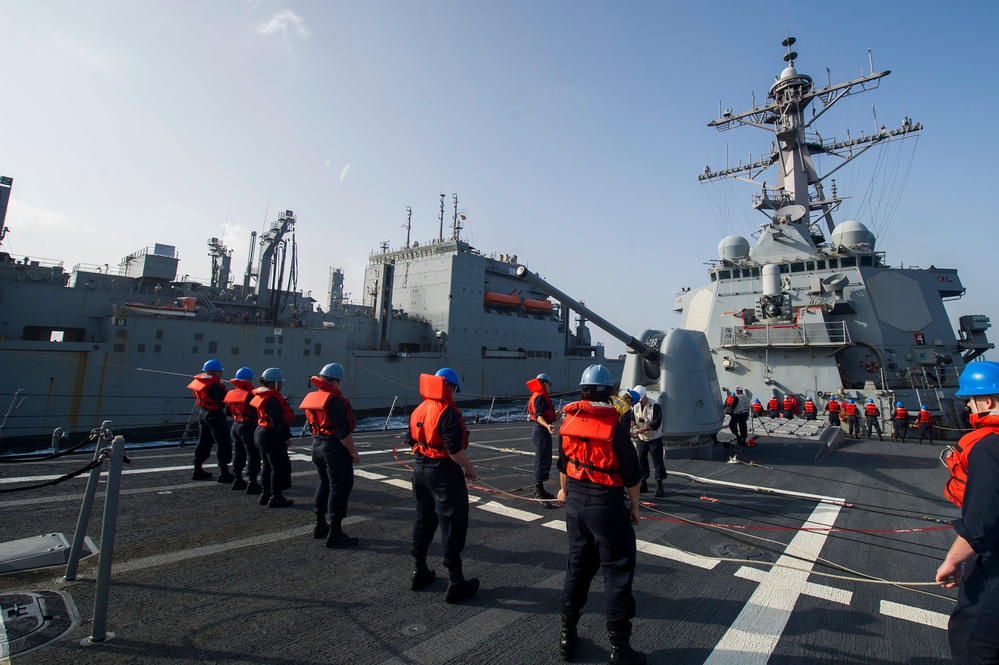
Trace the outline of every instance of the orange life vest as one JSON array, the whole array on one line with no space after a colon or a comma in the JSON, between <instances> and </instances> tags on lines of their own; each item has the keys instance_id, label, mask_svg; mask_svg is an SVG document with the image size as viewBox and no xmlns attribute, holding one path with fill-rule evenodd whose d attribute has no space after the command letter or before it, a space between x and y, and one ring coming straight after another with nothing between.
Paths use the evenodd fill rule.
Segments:
<instances>
[{"instance_id":1,"label":"orange life vest","mask_svg":"<svg viewBox=\"0 0 999 665\"><path fill-rule=\"evenodd\" d=\"M858 416L858 410L856 404L846 403L844 407L847 416Z\"/></svg>"},{"instance_id":2,"label":"orange life vest","mask_svg":"<svg viewBox=\"0 0 999 665\"><path fill-rule=\"evenodd\" d=\"M208 393L210 387L216 384L221 385L224 391L226 390L220 378L208 373L203 373L195 376L193 380L187 387L193 391L198 406L210 410L221 410L223 407L223 402L210 397Z\"/></svg>"},{"instance_id":3,"label":"orange life vest","mask_svg":"<svg viewBox=\"0 0 999 665\"><path fill-rule=\"evenodd\" d=\"M250 381L238 379L231 379L230 381L235 388L227 392L224 401L233 417L236 422L247 422L255 418L256 414L256 410L250 405L250 401L253 397L252 393L253 387Z\"/></svg>"},{"instance_id":4,"label":"orange life vest","mask_svg":"<svg viewBox=\"0 0 999 665\"><path fill-rule=\"evenodd\" d=\"M783 401L783 409L786 411L795 411L795 400L790 396L786 396Z\"/></svg>"},{"instance_id":5,"label":"orange life vest","mask_svg":"<svg viewBox=\"0 0 999 665\"><path fill-rule=\"evenodd\" d=\"M432 458L444 458L450 456L438 429L440 417L449 408L454 409L458 415L463 433L462 448L467 448L469 435L460 412L454 402L451 390L447 388L445 378L421 373L420 380L420 393L424 400L414 411L410 419L410 435L414 442L413 446L414 452Z\"/></svg>"},{"instance_id":6,"label":"orange life vest","mask_svg":"<svg viewBox=\"0 0 999 665\"><path fill-rule=\"evenodd\" d=\"M830 413L834 413L838 414L840 410L840 405L835 399L831 399L828 403L826 408Z\"/></svg>"},{"instance_id":7,"label":"orange life vest","mask_svg":"<svg viewBox=\"0 0 999 665\"><path fill-rule=\"evenodd\" d=\"M562 449L567 459L566 472L569 477L608 486L623 486L618 460L613 450L613 436L618 420L617 411L608 404L579 401L567 405L564 409L566 417L560 429Z\"/></svg>"},{"instance_id":8,"label":"orange life vest","mask_svg":"<svg viewBox=\"0 0 999 665\"><path fill-rule=\"evenodd\" d=\"M806 400L803 408L806 413L816 413L817 411L814 402L810 400Z\"/></svg>"},{"instance_id":9,"label":"orange life vest","mask_svg":"<svg viewBox=\"0 0 999 665\"><path fill-rule=\"evenodd\" d=\"M896 410L895 418L901 420L906 420L908 417L908 411L903 407L898 407Z\"/></svg>"},{"instance_id":10,"label":"orange life vest","mask_svg":"<svg viewBox=\"0 0 999 665\"><path fill-rule=\"evenodd\" d=\"M932 423L932 414L925 410L920 410L918 415L920 423Z\"/></svg>"},{"instance_id":11,"label":"orange life vest","mask_svg":"<svg viewBox=\"0 0 999 665\"><path fill-rule=\"evenodd\" d=\"M327 380L319 376L313 376L310 380L318 389L307 394L298 408L306 411L306 418L310 425L311 431L315 436L321 436L339 438L339 434L334 425L329 419L328 406L333 399L339 399L345 406L349 424L352 431L357 424L349 401L343 397L342 392Z\"/></svg>"},{"instance_id":12,"label":"orange life vest","mask_svg":"<svg viewBox=\"0 0 999 665\"><path fill-rule=\"evenodd\" d=\"M758 402L753 402L751 406L752 410L754 414L763 414L763 407L762 403Z\"/></svg>"},{"instance_id":13,"label":"orange life vest","mask_svg":"<svg viewBox=\"0 0 999 665\"><path fill-rule=\"evenodd\" d=\"M528 407L530 419L536 422L539 415L543 417L548 424L553 424L558 417L553 404L543 384L538 378L529 380L526 385L532 393ZM543 395L545 407L540 415L535 412L535 401L538 395Z\"/></svg>"},{"instance_id":14,"label":"orange life vest","mask_svg":"<svg viewBox=\"0 0 999 665\"><path fill-rule=\"evenodd\" d=\"M768 411L778 411L780 404L776 398L771 398L768 403Z\"/></svg>"},{"instance_id":15,"label":"orange life vest","mask_svg":"<svg viewBox=\"0 0 999 665\"><path fill-rule=\"evenodd\" d=\"M972 413L970 417L973 431L963 436L956 445L951 448L951 453L944 458L944 462L951 474L945 485L944 496L950 501L958 506L962 506L966 486L968 469L968 456L971 450L977 442L986 437L993 434L999 435L999 416L991 414L984 415Z\"/></svg>"},{"instance_id":16,"label":"orange life vest","mask_svg":"<svg viewBox=\"0 0 999 665\"><path fill-rule=\"evenodd\" d=\"M290 426L294 420L294 412L287 400L279 391L264 386L260 386L252 392L254 396L250 403L257 411L257 418L258 426L266 428L276 428L277 424L271 423L266 408L267 401L271 399L277 399L282 408L285 424Z\"/></svg>"},{"instance_id":17,"label":"orange life vest","mask_svg":"<svg viewBox=\"0 0 999 665\"><path fill-rule=\"evenodd\" d=\"M878 407L873 403L866 403L865 406L865 415L870 416L878 416Z\"/></svg>"}]
</instances>

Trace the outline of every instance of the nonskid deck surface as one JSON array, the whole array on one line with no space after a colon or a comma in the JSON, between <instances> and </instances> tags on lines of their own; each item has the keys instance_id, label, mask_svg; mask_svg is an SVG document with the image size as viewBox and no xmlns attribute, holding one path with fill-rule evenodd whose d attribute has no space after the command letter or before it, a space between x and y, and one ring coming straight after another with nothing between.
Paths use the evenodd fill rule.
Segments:
<instances>
[{"instance_id":1,"label":"nonskid deck surface","mask_svg":"<svg viewBox=\"0 0 999 665\"><path fill-rule=\"evenodd\" d=\"M470 453L482 476L470 489L473 504L465 565L465 574L479 577L483 587L473 599L453 606L442 602L446 579L436 543L429 558L439 577L426 591L410 592L409 536L414 512L406 464L412 461L399 432L358 434L361 455L345 530L361 539L357 549L329 550L312 537L315 472L303 441L293 447L293 508L272 510L222 484L190 481L191 448L135 451L124 475L107 625L114 638L96 648L79 646L90 633L97 556L83 561L78 582L58 584L61 568L0 576L0 597L17 591L60 590L70 595L84 621L71 634L36 651L12 658L15 664L44 663L557 663L558 601L567 555L562 508L548 509L531 500L533 451L527 423L473 425ZM930 582L954 534L944 522L957 512L939 496L946 473L937 461L938 447L852 441L822 462L813 462L816 443L764 444L738 453L745 463L730 463L720 445L714 461L672 460L665 499L645 495L634 590L638 608L632 643L649 654L649 663L949 663L945 626L953 595L932 586L910 589L854 581L859 576L906 582ZM82 479L32 492L2 495L2 540L60 531L72 535L85 483ZM576 663L606 663L610 649L603 623L603 590L597 577L581 622ZM58 475L83 465L87 458L0 466L0 488L16 486L13 478ZM711 558L720 554L774 562L779 566ZM99 543L100 509L91 524L91 536ZM843 499L845 506L815 498Z\"/></svg>"}]
</instances>

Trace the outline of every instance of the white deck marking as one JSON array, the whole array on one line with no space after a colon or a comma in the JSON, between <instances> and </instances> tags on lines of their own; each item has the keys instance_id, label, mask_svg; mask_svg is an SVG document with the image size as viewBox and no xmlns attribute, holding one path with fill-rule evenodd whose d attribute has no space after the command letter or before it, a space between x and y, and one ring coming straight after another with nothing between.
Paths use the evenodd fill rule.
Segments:
<instances>
[{"instance_id":1,"label":"white deck marking","mask_svg":"<svg viewBox=\"0 0 999 665\"><path fill-rule=\"evenodd\" d=\"M491 501L477 506L477 507L486 511L500 515L514 518L523 521L532 521L542 519L538 514L509 507L504 504L495 501Z\"/></svg>"},{"instance_id":2,"label":"white deck marking","mask_svg":"<svg viewBox=\"0 0 999 665\"><path fill-rule=\"evenodd\" d=\"M699 557L674 548L637 539L636 546L638 551L654 556L671 560L709 570L713 569L719 562L715 560ZM566 524L564 520L554 520L542 524L542 526L566 532Z\"/></svg>"},{"instance_id":3,"label":"white deck marking","mask_svg":"<svg viewBox=\"0 0 999 665\"><path fill-rule=\"evenodd\" d=\"M301 453L293 453L289 452L289 459L293 461L299 461L312 462L312 456Z\"/></svg>"},{"instance_id":4,"label":"white deck marking","mask_svg":"<svg viewBox=\"0 0 999 665\"><path fill-rule=\"evenodd\" d=\"M834 587L807 582L802 593L809 596L849 606L852 601L852 592ZM737 577L757 582L762 582L766 577L767 571L763 569L746 566L742 566L733 574Z\"/></svg>"},{"instance_id":5,"label":"white deck marking","mask_svg":"<svg viewBox=\"0 0 999 665\"><path fill-rule=\"evenodd\" d=\"M412 482L410 481L394 478L389 478L382 481L387 484L408 490L412 490Z\"/></svg>"},{"instance_id":6,"label":"white deck marking","mask_svg":"<svg viewBox=\"0 0 999 665\"><path fill-rule=\"evenodd\" d=\"M949 615L904 605L882 599L880 602L880 612L884 615L945 630L948 628Z\"/></svg>"},{"instance_id":7,"label":"white deck marking","mask_svg":"<svg viewBox=\"0 0 999 665\"><path fill-rule=\"evenodd\" d=\"M543 523L542 526L550 528L564 532L567 530L566 524L564 520L554 520L549 522Z\"/></svg>"},{"instance_id":8,"label":"white deck marking","mask_svg":"<svg viewBox=\"0 0 999 665\"><path fill-rule=\"evenodd\" d=\"M477 495L473 495L469 494L468 499L469 503L475 503L481 500L481 497Z\"/></svg>"},{"instance_id":9,"label":"white deck marking","mask_svg":"<svg viewBox=\"0 0 999 665\"><path fill-rule=\"evenodd\" d=\"M363 478L370 480L382 480L388 477L387 476L358 469L354 469L354 475Z\"/></svg>"},{"instance_id":10,"label":"white deck marking","mask_svg":"<svg viewBox=\"0 0 999 665\"><path fill-rule=\"evenodd\" d=\"M535 451L522 451L507 447L492 446L479 443L474 443L473 446L477 449L486 449L506 453L527 456L535 456Z\"/></svg>"},{"instance_id":11,"label":"white deck marking","mask_svg":"<svg viewBox=\"0 0 999 665\"><path fill-rule=\"evenodd\" d=\"M809 572L813 563L820 553L828 535L828 530L818 531L799 531L778 560L778 564L792 566L798 570L775 567L768 572L733 623L703 665L766 665L784 630L799 596L806 592ZM820 502L806 521L806 525L833 526L841 507Z\"/></svg>"},{"instance_id":12,"label":"white deck marking","mask_svg":"<svg viewBox=\"0 0 999 665\"><path fill-rule=\"evenodd\" d=\"M712 485L724 486L755 490L762 490L765 492L785 496L791 496L838 504L845 503L844 499L840 498L814 494L797 492L776 488L724 481L700 477L683 472L675 471L669 471L670 475L682 477Z\"/></svg>"}]
</instances>

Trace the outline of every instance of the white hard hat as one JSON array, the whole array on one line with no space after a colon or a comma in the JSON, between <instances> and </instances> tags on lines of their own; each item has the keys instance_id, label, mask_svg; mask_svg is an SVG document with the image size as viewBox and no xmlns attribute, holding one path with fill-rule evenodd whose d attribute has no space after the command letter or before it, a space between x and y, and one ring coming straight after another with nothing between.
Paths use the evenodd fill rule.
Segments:
<instances>
[{"instance_id":1,"label":"white hard hat","mask_svg":"<svg viewBox=\"0 0 999 665\"><path fill-rule=\"evenodd\" d=\"M741 386L736 386L735 390L738 392L739 392L743 391L743 387Z\"/></svg>"},{"instance_id":2,"label":"white hard hat","mask_svg":"<svg viewBox=\"0 0 999 665\"><path fill-rule=\"evenodd\" d=\"M645 397L647 392L645 386L638 385L633 388L633 391L639 395L639 401Z\"/></svg>"}]
</instances>

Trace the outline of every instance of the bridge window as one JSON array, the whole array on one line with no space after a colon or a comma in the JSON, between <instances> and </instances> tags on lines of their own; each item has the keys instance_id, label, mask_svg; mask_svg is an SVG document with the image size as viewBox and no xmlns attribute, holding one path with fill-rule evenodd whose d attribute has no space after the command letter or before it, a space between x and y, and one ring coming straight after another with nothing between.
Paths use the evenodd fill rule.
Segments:
<instances>
[{"instance_id":1,"label":"bridge window","mask_svg":"<svg viewBox=\"0 0 999 665\"><path fill-rule=\"evenodd\" d=\"M857 257L846 257L841 260L841 267L853 267L857 265Z\"/></svg>"},{"instance_id":2,"label":"bridge window","mask_svg":"<svg viewBox=\"0 0 999 665\"><path fill-rule=\"evenodd\" d=\"M829 268L832 269L836 269L839 267L839 263L837 259L830 259L829 262Z\"/></svg>"},{"instance_id":3,"label":"bridge window","mask_svg":"<svg viewBox=\"0 0 999 665\"><path fill-rule=\"evenodd\" d=\"M723 280L730 279L731 277L731 271L727 270L724 270L719 272L719 277L718 275L719 280Z\"/></svg>"},{"instance_id":4,"label":"bridge window","mask_svg":"<svg viewBox=\"0 0 999 665\"><path fill-rule=\"evenodd\" d=\"M873 265L873 257L867 256L861 256L860 259L860 265L869 267Z\"/></svg>"},{"instance_id":5,"label":"bridge window","mask_svg":"<svg viewBox=\"0 0 999 665\"><path fill-rule=\"evenodd\" d=\"M795 273L799 272L803 272L805 269L804 263L800 262L795 262L790 265L790 272Z\"/></svg>"},{"instance_id":6,"label":"bridge window","mask_svg":"<svg viewBox=\"0 0 999 665\"><path fill-rule=\"evenodd\" d=\"M816 263L816 269L819 270L824 270L826 267L826 261L824 260L818 260Z\"/></svg>"},{"instance_id":7,"label":"bridge window","mask_svg":"<svg viewBox=\"0 0 999 665\"><path fill-rule=\"evenodd\" d=\"M809 271L814 271L815 269L815 262L813 261L806 261L805 266L806 264L806 270Z\"/></svg>"}]
</instances>

